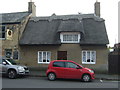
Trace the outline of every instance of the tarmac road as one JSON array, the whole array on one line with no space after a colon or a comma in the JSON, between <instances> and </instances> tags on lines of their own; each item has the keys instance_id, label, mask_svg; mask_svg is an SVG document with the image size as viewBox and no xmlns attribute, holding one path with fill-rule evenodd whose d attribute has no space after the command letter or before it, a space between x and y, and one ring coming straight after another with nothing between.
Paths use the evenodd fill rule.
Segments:
<instances>
[{"instance_id":1,"label":"tarmac road","mask_svg":"<svg viewBox=\"0 0 120 90\"><path fill-rule=\"evenodd\" d=\"M21 78L13 79L3 78L2 81L2 88L118 88L118 81L107 81L103 80L102 82L99 80L94 80L93 82L89 82L85 83L87 82L82 82L79 80L72 80L58 79L54 81L50 81L46 78L48 77L27 77L25 78Z\"/></svg>"}]
</instances>

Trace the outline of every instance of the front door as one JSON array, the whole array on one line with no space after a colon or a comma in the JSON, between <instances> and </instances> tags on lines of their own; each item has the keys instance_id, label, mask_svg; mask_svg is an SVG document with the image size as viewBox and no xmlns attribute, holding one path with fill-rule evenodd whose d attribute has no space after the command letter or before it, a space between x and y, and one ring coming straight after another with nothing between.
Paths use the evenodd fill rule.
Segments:
<instances>
[{"instance_id":1,"label":"front door","mask_svg":"<svg viewBox=\"0 0 120 90\"><path fill-rule=\"evenodd\" d=\"M58 51L57 55L57 59L60 60L67 60L67 51Z\"/></svg>"}]
</instances>

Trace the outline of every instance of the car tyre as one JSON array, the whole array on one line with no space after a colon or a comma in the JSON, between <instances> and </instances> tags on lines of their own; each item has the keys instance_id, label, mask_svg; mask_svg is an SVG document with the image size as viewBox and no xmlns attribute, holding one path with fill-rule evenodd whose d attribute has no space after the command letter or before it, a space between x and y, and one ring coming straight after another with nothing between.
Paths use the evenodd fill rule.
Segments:
<instances>
[{"instance_id":1,"label":"car tyre","mask_svg":"<svg viewBox=\"0 0 120 90\"><path fill-rule=\"evenodd\" d=\"M17 74L15 70L9 70L8 73L8 78L13 79L15 79L17 76Z\"/></svg>"},{"instance_id":2,"label":"car tyre","mask_svg":"<svg viewBox=\"0 0 120 90\"><path fill-rule=\"evenodd\" d=\"M91 80L91 76L88 74L84 74L82 77L82 81L85 82L90 82Z\"/></svg>"},{"instance_id":3,"label":"car tyre","mask_svg":"<svg viewBox=\"0 0 120 90\"><path fill-rule=\"evenodd\" d=\"M48 76L48 80L53 81L57 78L56 77L55 73L49 73Z\"/></svg>"}]
</instances>

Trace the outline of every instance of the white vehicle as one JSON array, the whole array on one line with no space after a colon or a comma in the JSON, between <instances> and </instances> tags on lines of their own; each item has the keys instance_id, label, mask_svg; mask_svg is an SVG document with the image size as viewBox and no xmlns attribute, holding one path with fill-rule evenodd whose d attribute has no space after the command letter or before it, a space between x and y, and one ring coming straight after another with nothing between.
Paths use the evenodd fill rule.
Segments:
<instances>
[{"instance_id":1,"label":"white vehicle","mask_svg":"<svg viewBox=\"0 0 120 90\"><path fill-rule=\"evenodd\" d=\"M9 77L7 78L13 79L18 77L16 76L24 75L22 76L26 75L29 75L29 70L26 66L16 65L17 64L13 61L15 60L9 59L0 58L0 73L2 73L2 75L6 75Z\"/></svg>"}]
</instances>

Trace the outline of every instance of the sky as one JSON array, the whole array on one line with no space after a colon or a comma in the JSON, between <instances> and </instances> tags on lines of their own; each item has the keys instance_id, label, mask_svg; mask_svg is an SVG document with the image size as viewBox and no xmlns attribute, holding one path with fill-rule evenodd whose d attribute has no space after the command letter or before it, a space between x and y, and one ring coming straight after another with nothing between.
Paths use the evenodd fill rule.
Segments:
<instances>
[{"instance_id":1,"label":"sky","mask_svg":"<svg viewBox=\"0 0 120 90\"><path fill-rule=\"evenodd\" d=\"M36 12L37 16L51 16L54 12L57 15L63 15L76 14L80 13L85 14L94 13L94 3L97 1L95 0L33 0L31 1L35 2L36 8ZM108 36L110 44L107 46L112 46L116 43L118 43L118 3L120 0L96 0L100 2L101 8L101 18L105 19L105 23ZM31 0L0 0L0 13L4 13L19 12L27 11L28 9L28 2Z\"/></svg>"}]
</instances>

